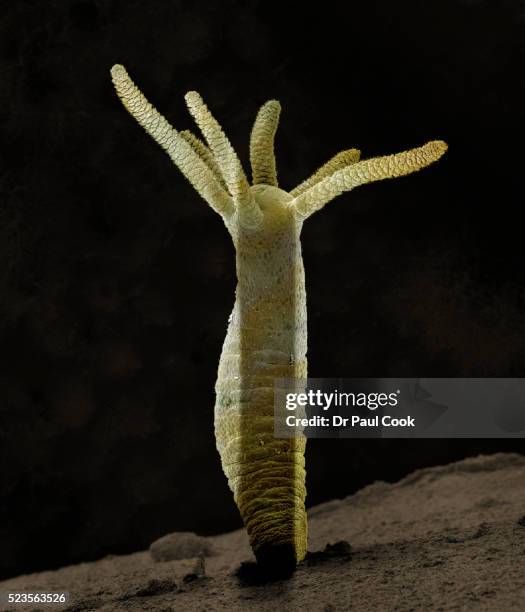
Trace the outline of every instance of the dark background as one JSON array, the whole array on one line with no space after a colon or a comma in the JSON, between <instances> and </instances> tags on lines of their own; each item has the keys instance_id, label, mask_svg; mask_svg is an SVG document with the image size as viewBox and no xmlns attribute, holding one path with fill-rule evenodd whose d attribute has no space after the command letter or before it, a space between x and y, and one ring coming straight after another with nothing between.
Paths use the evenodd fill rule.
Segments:
<instances>
[{"instance_id":1,"label":"dark background","mask_svg":"<svg viewBox=\"0 0 525 612\"><path fill-rule=\"evenodd\" d=\"M437 138L447 140L451 149L440 163L412 177L371 185L340 197L306 223L303 239L308 294L310 376L446 376L523 376L525 361L525 252L523 248L523 122L525 6L522 1L429 0L301 3L257 1L93 0L19 1L1 4L0 317L0 414L1 458L0 571L3 576L138 550L172 529L214 534L241 525L213 443L213 410L216 367L235 293L234 250L222 222L193 191L160 148L128 117L113 91L108 69L122 62L148 97L179 129L194 128L182 100L187 89L200 90L246 164L250 128L259 104L275 96L284 108L277 140L278 169L282 187L291 189L337 151L356 145L365 157L399 151ZM308 505L348 494L376 479L396 480L417 467L445 462L480 452L525 450L523 440L315 440L308 443Z\"/></svg>"}]
</instances>

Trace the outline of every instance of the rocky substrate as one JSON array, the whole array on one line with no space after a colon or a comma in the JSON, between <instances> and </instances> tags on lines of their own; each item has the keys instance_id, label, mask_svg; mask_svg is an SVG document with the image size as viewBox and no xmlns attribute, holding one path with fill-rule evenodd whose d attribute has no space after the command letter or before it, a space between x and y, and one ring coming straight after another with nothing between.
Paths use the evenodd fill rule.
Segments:
<instances>
[{"instance_id":1,"label":"rocky substrate","mask_svg":"<svg viewBox=\"0 0 525 612\"><path fill-rule=\"evenodd\" d=\"M193 534L171 534L152 544L150 550L126 556L111 556L98 561L16 578L0 583L0 592L15 591L48 592L69 591L70 599L60 610L91 611L151 610L160 611L256 610L267 611L412 610L523 610L525 606L525 457L513 454L498 454L473 458L444 466L419 470L395 484L378 482L343 500L335 500L309 509L309 555L291 578L271 581L257 573L244 530L201 539ZM8 610L58 609L54 606L17 606Z\"/></svg>"}]
</instances>

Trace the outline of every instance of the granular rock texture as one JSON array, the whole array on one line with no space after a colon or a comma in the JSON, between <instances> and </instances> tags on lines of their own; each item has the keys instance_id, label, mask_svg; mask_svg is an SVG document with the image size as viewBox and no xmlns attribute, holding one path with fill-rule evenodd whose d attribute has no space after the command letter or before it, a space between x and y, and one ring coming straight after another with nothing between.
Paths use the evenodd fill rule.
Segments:
<instances>
[{"instance_id":1,"label":"granular rock texture","mask_svg":"<svg viewBox=\"0 0 525 612\"><path fill-rule=\"evenodd\" d=\"M525 595L525 457L513 454L496 454L472 458L445 466L419 470L394 485L378 482L343 500L335 500L310 509L310 554L290 579L268 582L249 564L251 553L244 529L208 539L216 554L175 561L155 562L148 551L16 578L0 583L0 590L69 591L71 599L64 608L70 611L173 610L249 610L274 611L407 610L523 610Z\"/></svg>"}]
</instances>

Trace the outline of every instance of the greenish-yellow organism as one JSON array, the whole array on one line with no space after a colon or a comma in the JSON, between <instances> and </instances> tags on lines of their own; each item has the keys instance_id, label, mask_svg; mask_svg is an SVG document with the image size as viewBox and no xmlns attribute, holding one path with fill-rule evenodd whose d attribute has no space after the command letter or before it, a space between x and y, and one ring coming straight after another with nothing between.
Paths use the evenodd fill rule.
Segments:
<instances>
[{"instance_id":1,"label":"greenish-yellow organism","mask_svg":"<svg viewBox=\"0 0 525 612\"><path fill-rule=\"evenodd\" d=\"M188 131L178 132L153 107L134 84L123 67L117 64L112 70L113 83L125 107L138 122L166 151L176 165L197 191L222 218L232 238L236 251L237 286L236 297L220 359L216 385L215 434L222 465L248 533L251 545L258 561L264 565L291 568L306 555L307 527L305 504L304 436L280 440L274 437L273 397L275 378L304 379L307 373L306 297L300 237L303 222L335 197L364 183L411 174L439 159L448 147L443 141L432 141L420 147L396 154L360 161L360 152L353 148L337 154L311 177L289 192L278 187L274 148L274 138L280 113L280 104L274 100L267 101L258 112L251 134L250 153L253 181L250 185L234 149L197 92L186 93L185 100L207 144Z\"/></svg>"}]
</instances>

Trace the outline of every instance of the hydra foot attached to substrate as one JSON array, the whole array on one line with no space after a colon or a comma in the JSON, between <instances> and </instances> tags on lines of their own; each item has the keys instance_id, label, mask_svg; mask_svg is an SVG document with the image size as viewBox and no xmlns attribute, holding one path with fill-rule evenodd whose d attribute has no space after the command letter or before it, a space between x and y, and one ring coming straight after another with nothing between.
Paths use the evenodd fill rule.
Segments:
<instances>
[{"instance_id":1,"label":"hydra foot attached to substrate","mask_svg":"<svg viewBox=\"0 0 525 612\"><path fill-rule=\"evenodd\" d=\"M292 544L280 544L274 545L268 544L261 547L255 554L257 562L243 562L237 571L237 575L242 584L247 586L260 585L290 578L296 569L297 565L295 550Z\"/></svg>"},{"instance_id":2,"label":"hydra foot attached to substrate","mask_svg":"<svg viewBox=\"0 0 525 612\"><path fill-rule=\"evenodd\" d=\"M292 544L267 544L260 547L255 554L261 573L269 577L283 578L291 575L295 569L297 564L296 552Z\"/></svg>"}]
</instances>

